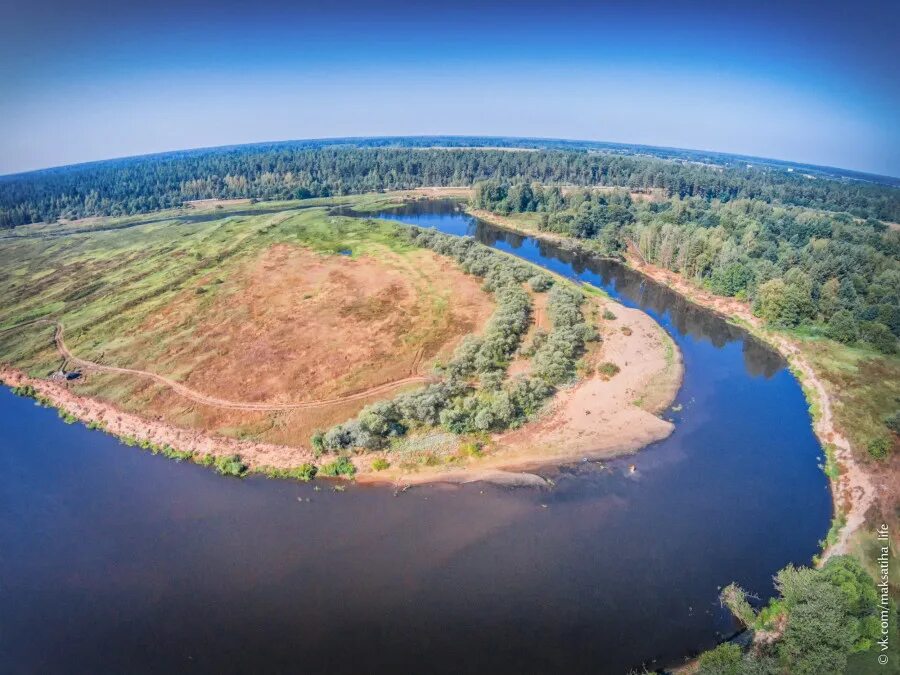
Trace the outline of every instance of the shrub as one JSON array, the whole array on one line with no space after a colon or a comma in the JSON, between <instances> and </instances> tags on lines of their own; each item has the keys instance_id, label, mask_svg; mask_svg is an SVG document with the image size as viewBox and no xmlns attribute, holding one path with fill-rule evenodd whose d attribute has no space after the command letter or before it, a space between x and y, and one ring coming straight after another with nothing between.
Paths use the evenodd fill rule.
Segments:
<instances>
[{"instance_id":1,"label":"shrub","mask_svg":"<svg viewBox=\"0 0 900 675\"><path fill-rule=\"evenodd\" d=\"M37 399L37 392L32 385L22 385L12 388L12 394L22 397L31 398Z\"/></svg>"},{"instance_id":2,"label":"shrub","mask_svg":"<svg viewBox=\"0 0 900 675\"><path fill-rule=\"evenodd\" d=\"M603 313L602 314L602 318L605 320L614 320L617 318L615 314L611 311L608 309L604 309Z\"/></svg>"},{"instance_id":3,"label":"shrub","mask_svg":"<svg viewBox=\"0 0 900 675\"><path fill-rule=\"evenodd\" d=\"M372 465L372 469L376 471L380 471L385 470L391 466L389 461L382 457L378 457L373 461Z\"/></svg>"},{"instance_id":4,"label":"shrub","mask_svg":"<svg viewBox=\"0 0 900 675\"><path fill-rule=\"evenodd\" d=\"M460 446L459 453L465 457L473 457L477 458L483 456L483 443L477 441L465 442Z\"/></svg>"},{"instance_id":5,"label":"shrub","mask_svg":"<svg viewBox=\"0 0 900 675\"><path fill-rule=\"evenodd\" d=\"M554 282L552 278L544 274L537 274L529 279L529 284L534 292L544 292L550 289Z\"/></svg>"},{"instance_id":6,"label":"shrub","mask_svg":"<svg viewBox=\"0 0 900 675\"><path fill-rule=\"evenodd\" d=\"M828 323L827 332L828 336L833 339L846 344L854 342L859 338L859 331L856 320L852 313L844 308L835 312Z\"/></svg>"},{"instance_id":7,"label":"shrub","mask_svg":"<svg viewBox=\"0 0 900 675\"><path fill-rule=\"evenodd\" d=\"M243 477L247 472L248 468L243 462L240 456L235 454L227 456L217 457L214 460L214 465L217 472L222 475L237 477Z\"/></svg>"},{"instance_id":8,"label":"shrub","mask_svg":"<svg viewBox=\"0 0 900 675\"><path fill-rule=\"evenodd\" d=\"M620 372L620 368L615 364L611 362L603 362L597 369L598 373L605 379L609 379L614 376Z\"/></svg>"},{"instance_id":9,"label":"shrub","mask_svg":"<svg viewBox=\"0 0 900 675\"><path fill-rule=\"evenodd\" d=\"M737 644L725 643L701 655L698 662L699 667L697 672L701 675L742 675L742 650Z\"/></svg>"},{"instance_id":10,"label":"shrub","mask_svg":"<svg viewBox=\"0 0 900 675\"><path fill-rule=\"evenodd\" d=\"M896 434L900 434L900 411L896 411L893 415L886 418L885 423L888 428L889 429Z\"/></svg>"},{"instance_id":11,"label":"shrub","mask_svg":"<svg viewBox=\"0 0 900 675\"><path fill-rule=\"evenodd\" d=\"M320 475L331 477L345 476L350 477L354 476L356 472L356 467L349 458L345 456L341 456L332 462L323 465L319 471Z\"/></svg>"},{"instance_id":12,"label":"shrub","mask_svg":"<svg viewBox=\"0 0 900 675\"><path fill-rule=\"evenodd\" d=\"M896 350L897 339L893 334L888 327L881 323L872 321L863 321L860 327L860 334L862 339L873 346L877 350L886 354L893 354Z\"/></svg>"},{"instance_id":13,"label":"shrub","mask_svg":"<svg viewBox=\"0 0 900 675\"><path fill-rule=\"evenodd\" d=\"M289 471L290 477L301 481L308 482L313 479L314 479L317 474L318 470L314 464L304 463Z\"/></svg>"},{"instance_id":14,"label":"shrub","mask_svg":"<svg viewBox=\"0 0 900 675\"><path fill-rule=\"evenodd\" d=\"M64 423L69 424L74 424L77 420L77 418L66 410L60 408L58 411L58 416L62 419Z\"/></svg>"},{"instance_id":15,"label":"shrub","mask_svg":"<svg viewBox=\"0 0 900 675\"><path fill-rule=\"evenodd\" d=\"M729 609L741 623L748 627L752 625L756 618L756 614L747 599L746 592L741 587L734 583L725 587L720 594L720 603Z\"/></svg>"},{"instance_id":16,"label":"shrub","mask_svg":"<svg viewBox=\"0 0 900 675\"><path fill-rule=\"evenodd\" d=\"M481 380L482 388L489 391L497 391L502 387L505 376L504 370L495 370L483 374L480 379Z\"/></svg>"},{"instance_id":17,"label":"shrub","mask_svg":"<svg viewBox=\"0 0 900 675\"><path fill-rule=\"evenodd\" d=\"M868 453L875 459L883 459L887 457L891 448L891 442L889 438L885 436L881 436L870 440L867 446Z\"/></svg>"},{"instance_id":18,"label":"shrub","mask_svg":"<svg viewBox=\"0 0 900 675\"><path fill-rule=\"evenodd\" d=\"M326 451L325 441L323 432L317 431L311 438L311 444L314 453L317 458Z\"/></svg>"},{"instance_id":19,"label":"shrub","mask_svg":"<svg viewBox=\"0 0 900 675\"><path fill-rule=\"evenodd\" d=\"M535 351L532 361L534 373L551 386L572 380L576 375L576 364L584 350L586 341L596 339L597 335L586 322L580 308L585 298L580 291L556 284L550 292L547 307L548 315L553 323L553 330L541 343Z\"/></svg>"},{"instance_id":20,"label":"shrub","mask_svg":"<svg viewBox=\"0 0 900 675\"><path fill-rule=\"evenodd\" d=\"M288 469L277 468L269 466L259 467L256 471L265 475L270 478L289 479L299 480L305 482L312 480L316 476L318 469L314 464L304 463L296 467Z\"/></svg>"},{"instance_id":21,"label":"shrub","mask_svg":"<svg viewBox=\"0 0 900 675\"><path fill-rule=\"evenodd\" d=\"M537 328L533 334L530 343L520 351L522 355L531 358L546 340L549 334L547 331L542 328Z\"/></svg>"}]
</instances>

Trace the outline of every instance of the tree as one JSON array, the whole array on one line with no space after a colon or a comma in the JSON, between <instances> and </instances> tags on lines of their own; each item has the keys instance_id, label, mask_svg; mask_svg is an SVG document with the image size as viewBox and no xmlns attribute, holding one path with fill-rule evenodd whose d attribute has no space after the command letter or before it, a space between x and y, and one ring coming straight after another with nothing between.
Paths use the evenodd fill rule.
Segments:
<instances>
[{"instance_id":1,"label":"tree","mask_svg":"<svg viewBox=\"0 0 900 675\"><path fill-rule=\"evenodd\" d=\"M897 339L886 325L873 321L866 321L861 324L860 329L860 333L863 340L869 343L877 350L886 354L893 354L896 350Z\"/></svg>"},{"instance_id":2,"label":"tree","mask_svg":"<svg viewBox=\"0 0 900 675\"><path fill-rule=\"evenodd\" d=\"M829 337L840 342L847 344L855 342L859 337L859 331L856 319L847 309L840 309L834 313L829 322L827 332Z\"/></svg>"},{"instance_id":3,"label":"tree","mask_svg":"<svg viewBox=\"0 0 900 675\"><path fill-rule=\"evenodd\" d=\"M785 628L779 636L776 630L773 645L755 648L741 657L740 650L731 645L722 645L700 657L698 672L712 674L738 673L745 675L786 673L805 675L836 675L844 673L849 654L870 649L880 629L877 611L878 599L873 581L858 560L848 556L835 556L819 569L788 566L777 573L776 584L779 596L771 600L766 612ZM732 608L747 625L756 624L755 616L741 588L733 584L722 591L723 603Z\"/></svg>"},{"instance_id":4,"label":"tree","mask_svg":"<svg viewBox=\"0 0 900 675\"><path fill-rule=\"evenodd\" d=\"M777 278L766 282L759 287L754 308L755 313L769 323L779 323L785 313L786 297L786 285L782 279Z\"/></svg>"},{"instance_id":5,"label":"tree","mask_svg":"<svg viewBox=\"0 0 900 675\"><path fill-rule=\"evenodd\" d=\"M742 650L737 644L725 643L701 655L698 662L698 675L742 675Z\"/></svg>"}]
</instances>

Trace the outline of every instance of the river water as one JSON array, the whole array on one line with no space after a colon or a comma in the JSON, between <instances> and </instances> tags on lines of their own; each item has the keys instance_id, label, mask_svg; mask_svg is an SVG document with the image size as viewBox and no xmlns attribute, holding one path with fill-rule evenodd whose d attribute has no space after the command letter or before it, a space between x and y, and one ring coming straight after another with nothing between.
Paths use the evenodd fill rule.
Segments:
<instances>
[{"instance_id":1,"label":"river water","mask_svg":"<svg viewBox=\"0 0 900 675\"><path fill-rule=\"evenodd\" d=\"M483 485L420 487L396 495L392 489L351 485L339 493L326 481L304 484L260 478L226 479L204 468L151 455L81 426L63 424L54 412L0 390L0 672L563 672L622 673L645 664L651 669L677 663L734 631L733 620L717 603L718 589L734 580L766 600L776 571L787 563L808 564L829 525L830 495L802 392L779 356L724 321L617 264L580 256L476 221L443 201L379 215L475 238L565 275L603 287L620 302L646 310L673 336L683 355L686 378L669 417L676 425L673 435L627 459L546 470L557 484L550 490Z\"/></svg>"}]
</instances>

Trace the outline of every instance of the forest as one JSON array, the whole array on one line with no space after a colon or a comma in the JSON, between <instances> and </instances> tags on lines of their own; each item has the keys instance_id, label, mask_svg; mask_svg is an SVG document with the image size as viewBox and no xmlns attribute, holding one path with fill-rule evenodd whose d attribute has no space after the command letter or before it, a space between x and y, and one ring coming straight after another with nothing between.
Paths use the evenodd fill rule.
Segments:
<instances>
[{"instance_id":1,"label":"forest","mask_svg":"<svg viewBox=\"0 0 900 675\"><path fill-rule=\"evenodd\" d=\"M633 191L660 190L672 199L695 198L723 203L749 199L770 203L846 212L856 217L900 222L900 189L888 185L783 167L777 164L709 163L722 158L681 152L655 153L640 147L548 142L533 150L506 139L383 139L349 139L342 142L293 142L225 147L105 161L0 177L0 227L103 215L116 217L180 206L188 200L215 198L297 199L432 186L468 186L487 179L508 183L623 187ZM507 148L462 146L462 142L505 144ZM459 147L429 147L427 143L445 143Z\"/></svg>"},{"instance_id":2,"label":"forest","mask_svg":"<svg viewBox=\"0 0 900 675\"><path fill-rule=\"evenodd\" d=\"M501 213L539 213L541 230L594 241L597 248L606 255L621 256L630 245L646 260L697 281L713 293L752 301L756 314L774 325L791 328L811 325L835 340L848 344L863 342L884 353L895 353L900 332L900 231L880 221L745 198L726 201L677 196L665 201L637 201L626 191L559 190L521 182L513 185L494 180L477 183L472 203L475 207Z\"/></svg>"}]
</instances>

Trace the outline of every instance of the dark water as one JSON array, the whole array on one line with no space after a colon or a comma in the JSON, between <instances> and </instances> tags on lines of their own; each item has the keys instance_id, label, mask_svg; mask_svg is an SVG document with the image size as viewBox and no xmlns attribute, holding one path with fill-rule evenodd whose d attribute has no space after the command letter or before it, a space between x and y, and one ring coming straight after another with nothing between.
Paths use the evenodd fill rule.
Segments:
<instances>
[{"instance_id":1,"label":"dark water","mask_svg":"<svg viewBox=\"0 0 900 675\"><path fill-rule=\"evenodd\" d=\"M645 662L652 668L677 662L733 630L733 623L717 602L718 588L734 580L766 598L774 572L789 562L808 564L829 524L830 498L802 393L778 356L722 321L615 264L594 262L476 222L444 205L431 215L407 211L391 217L464 233L568 275L600 285L624 303L646 309L675 337L685 360L685 377L674 435L631 458L599 468L588 463L551 472L557 484L553 490L509 489L486 485L421 487L395 496L390 489L351 486L341 494L322 481L315 486L255 478L238 481L126 447L100 433L62 424L54 413L0 390L0 672L567 672L622 673ZM627 475L627 462L637 463L637 474Z\"/></svg>"}]
</instances>

